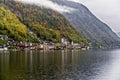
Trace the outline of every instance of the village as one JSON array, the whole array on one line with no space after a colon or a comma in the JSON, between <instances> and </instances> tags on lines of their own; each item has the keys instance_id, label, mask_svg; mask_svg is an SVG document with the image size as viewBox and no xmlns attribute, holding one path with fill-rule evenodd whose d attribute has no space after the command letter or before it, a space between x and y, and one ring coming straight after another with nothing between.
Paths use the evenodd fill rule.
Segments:
<instances>
[{"instance_id":1,"label":"village","mask_svg":"<svg viewBox=\"0 0 120 80\"><path fill-rule=\"evenodd\" d=\"M82 50L88 50L92 47L84 45L76 43L75 44L72 40L71 44L66 38L61 38L60 43L55 43L48 41L41 41L44 43L40 44L42 43L38 43L27 42L23 41L17 42L16 41L12 39L8 39L8 36L6 35L0 35L0 40L4 41L7 40L4 44L1 45L0 43L0 50L12 50L16 51L21 50L66 50L64 49L75 50L77 49Z\"/></svg>"}]
</instances>

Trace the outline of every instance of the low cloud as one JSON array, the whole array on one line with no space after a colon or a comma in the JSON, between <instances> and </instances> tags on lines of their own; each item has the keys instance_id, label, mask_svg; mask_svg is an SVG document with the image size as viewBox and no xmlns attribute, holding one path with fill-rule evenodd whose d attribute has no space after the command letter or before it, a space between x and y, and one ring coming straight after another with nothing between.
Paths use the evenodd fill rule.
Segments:
<instances>
[{"instance_id":1,"label":"low cloud","mask_svg":"<svg viewBox=\"0 0 120 80\"><path fill-rule=\"evenodd\" d=\"M69 13L75 10L75 9L72 8L67 6L59 5L58 4L53 2L49 0L14 0L17 1L29 4L33 4L38 6L42 6L43 7L52 9L61 13L67 13L65 12Z\"/></svg>"},{"instance_id":2,"label":"low cloud","mask_svg":"<svg viewBox=\"0 0 120 80\"><path fill-rule=\"evenodd\" d=\"M66 1L71 1L79 3L81 3L81 1L79 0L68 0Z\"/></svg>"}]
</instances>

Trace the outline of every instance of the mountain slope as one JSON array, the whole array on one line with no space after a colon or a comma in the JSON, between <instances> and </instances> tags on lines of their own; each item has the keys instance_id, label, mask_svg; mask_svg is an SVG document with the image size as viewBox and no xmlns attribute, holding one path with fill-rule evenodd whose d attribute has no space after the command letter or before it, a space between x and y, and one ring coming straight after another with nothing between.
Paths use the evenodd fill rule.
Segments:
<instances>
[{"instance_id":1,"label":"mountain slope","mask_svg":"<svg viewBox=\"0 0 120 80\"><path fill-rule=\"evenodd\" d=\"M22 24L16 16L17 15L13 14L10 10L3 8L0 4L0 34L3 35L8 35L8 37L13 39L17 41L23 40L26 41L33 39L33 37L29 35L29 33L25 25Z\"/></svg>"},{"instance_id":2,"label":"mountain slope","mask_svg":"<svg viewBox=\"0 0 120 80\"><path fill-rule=\"evenodd\" d=\"M44 40L48 40L50 41L57 42L59 41L61 37L65 37L68 38L69 41L80 42L78 43L84 42L82 43L87 43L87 40L78 34L78 32L70 25L69 21L68 21L61 15L59 13L52 10L39 7L32 5L23 4L18 2L16 2L12 0L6 0L6 3L3 5L7 8L8 8L17 15L22 23L23 23L31 30L36 34L37 34L38 37ZM3 3L2 0L1 3Z\"/></svg>"},{"instance_id":3,"label":"mountain slope","mask_svg":"<svg viewBox=\"0 0 120 80\"><path fill-rule=\"evenodd\" d=\"M116 33L119 38L120 36L120 32L118 32Z\"/></svg>"},{"instance_id":4,"label":"mountain slope","mask_svg":"<svg viewBox=\"0 0 120 80\"><path fill-rule=\"evenodd\" d=\"M101 45L107 47L115 46L119 44L120 42L120 40L116 35L109 27L110 26L108 26L93 15L84 5L77 3L65 0L52 0L55 2L59 4L59 5L68 6L75 9L76 10L70 13L63 13L64 16L70 21L73 26L79 33L84 35L85 37L91 41L93 45L98 46L96 45Z\"/></svg>"}]
</instances>

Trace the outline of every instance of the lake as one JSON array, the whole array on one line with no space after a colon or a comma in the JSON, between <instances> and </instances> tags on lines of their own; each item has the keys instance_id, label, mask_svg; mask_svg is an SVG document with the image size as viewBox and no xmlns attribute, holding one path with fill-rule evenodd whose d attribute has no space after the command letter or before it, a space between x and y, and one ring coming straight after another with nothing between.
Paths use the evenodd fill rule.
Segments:
<instances>
[{"instance_id":1,"label":"lake","mask_svg":"<svg viewBox=\"0 0 120 80\"><path fill-rule=\"evenodd\" d=\"M21 51L17 52L11 51L3 51L5 52L0 51L0 80L120 80L120 50L118 49L114 50L98 50L92 51L94 50L88 51L78 51L80 50L72 51L73 50L69 51L64 50L58 51Z\"/></svg>"}]
</instances>

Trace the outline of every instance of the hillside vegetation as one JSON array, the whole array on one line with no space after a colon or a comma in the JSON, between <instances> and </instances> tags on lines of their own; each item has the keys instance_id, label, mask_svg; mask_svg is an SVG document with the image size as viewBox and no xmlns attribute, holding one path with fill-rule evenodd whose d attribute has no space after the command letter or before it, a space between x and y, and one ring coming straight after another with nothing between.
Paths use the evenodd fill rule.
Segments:
<instances>
[{"instance_id":1,"label":"hillside vegetation","mask_svg":"<svg viewBox=\"0 0 120 80\"><path fill-rule=\"evenodd\" d=\"M0 7L0 34L3 35L9 35L7 36L17 41L22 41L20 40L25 41L26 41L34 39L33 37L29 35L28 31L25 25L22 24L16 16L16 15L11 12L10 10L6 9L1 6Z\"/></svg>"},{"instance_id":2,"label":"hillside vegetation","mask_svg":"<svg viewBox=\"0 0 120 80\"><path fill-rule=\"evenodd\" d=\"M6 0L6 4L5 2L4 6L9 9L18 16L19 20L25 25L26 25L28 29L32 31L36 34L38 35L36 36L43 40L47 40L51 41L56 42L60 41L60 38L63 37L67 38L70 42L71 41L82 43L88 43L86 39L81 36L77 32L64 17L57 12L53 11L52 10L39 7L32 5L23 4L18 2L16 2L12 0ZM24 32L26 32L26 28L25 31L23 29L23 33ZM20 31L22 31L21 29ZM25 34L24 36L26 36ZM2 1L1 2L2 4Z\"/></svg>"}]
</instances>

